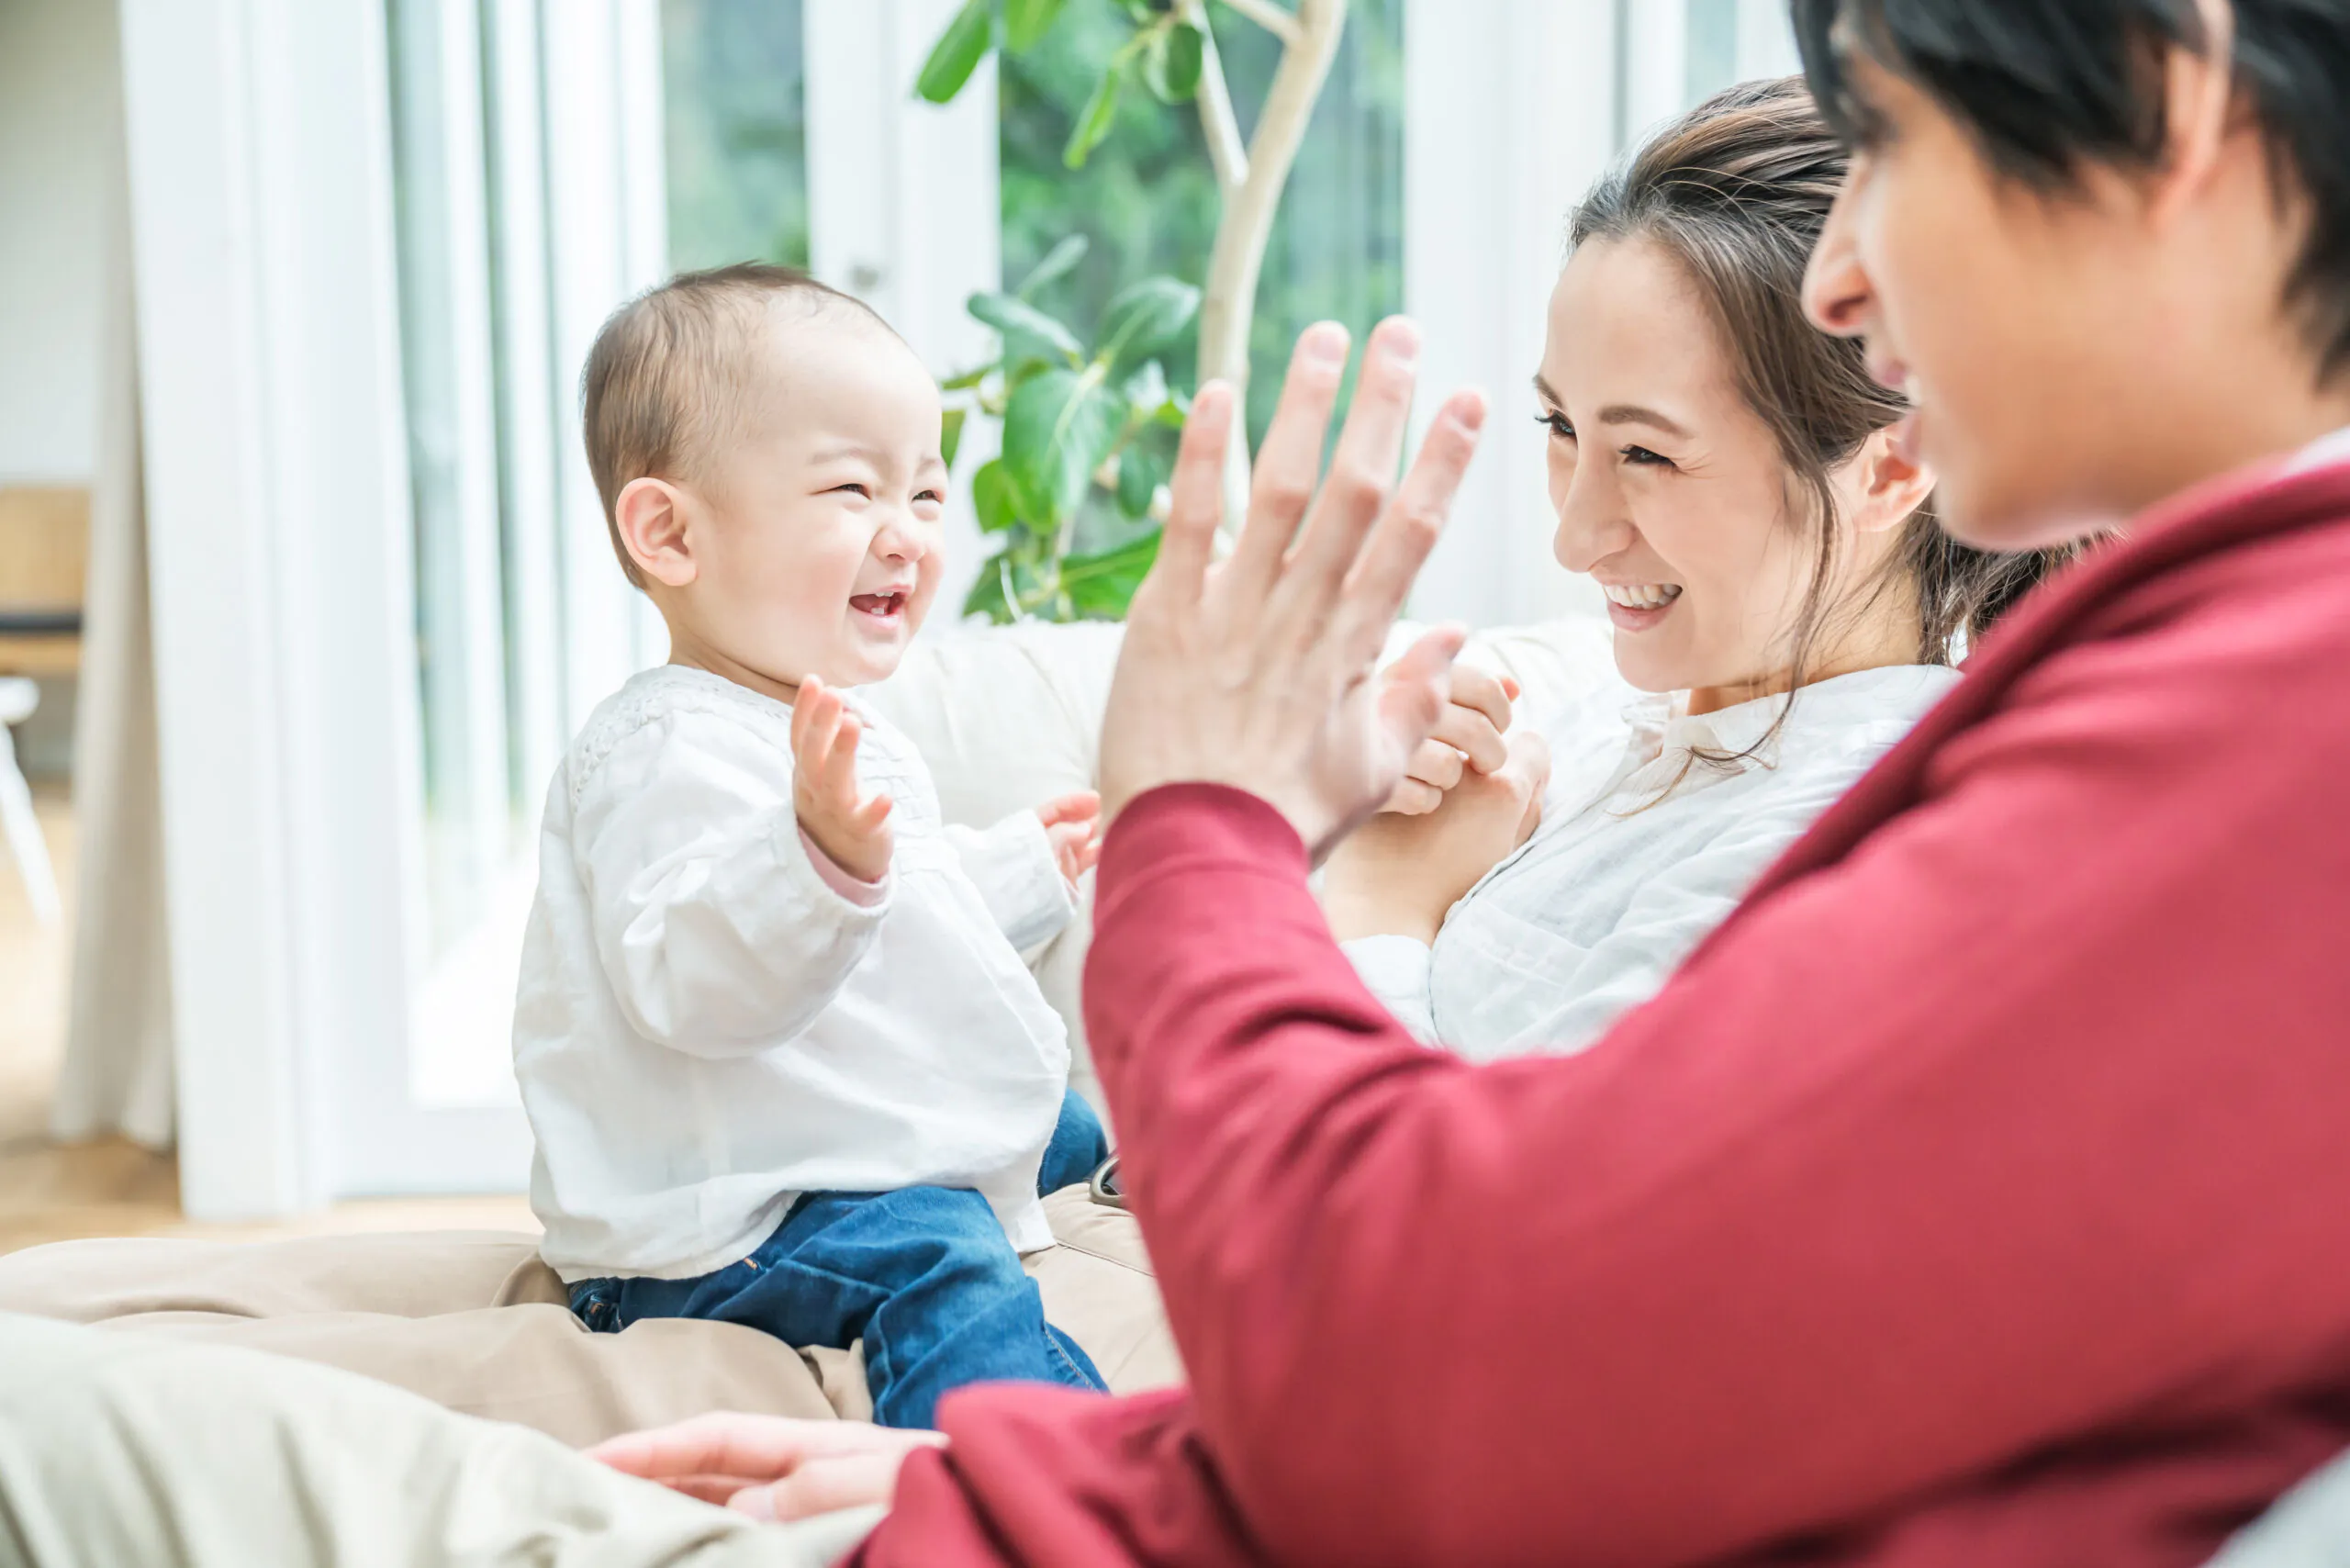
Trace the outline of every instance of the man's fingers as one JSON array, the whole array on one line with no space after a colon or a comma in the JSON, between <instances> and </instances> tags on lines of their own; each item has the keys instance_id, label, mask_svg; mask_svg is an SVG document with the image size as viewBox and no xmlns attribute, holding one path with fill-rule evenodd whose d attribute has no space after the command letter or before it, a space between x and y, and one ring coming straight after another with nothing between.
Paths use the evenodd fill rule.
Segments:
<instances>
[{"instance_id":1,"label":"man's fingers","mask_svg":"<svg viewBox=\"0 0 2350 1568\"><path fill-rule=\"evenodd\" d=\"M1350 342L1344 327L1326 320L1308 329L1297 342L1276 411L1254 465L1248 518L1227 571L1231 589L1247 606L1260 602L1280 575L1282 561L1313 499L1320 472L1327 427L1344 374Z\"/></svg>"},{"instance_id":2,"label":"man's fingers","mask_svg":"<svg viewBox=\"0 0 2350 1568\"><path fill-rule=\"evenodd\" d=\"M813 1458L779 1481L739 1493L728 1500L727 1507L756 1518L789 1522L861 1505L887 1502L894 1494L897 1477L907 1455L904 1450Z\"/></svg>"},{"instance_id":3,"label":"man's fingers","mask_svg":"<svg viewBox=\"0 0 2350 1568\"><path fill-rule=\"evenodd\" d=\"M1147 578L1184 603L1197 599L1214 554L1215 538L1223 520L1223 477L1234 424L1235 397L1231 385L1217 380L1201 387L1194 398L1183 431L1170 482L1171 509L1162 532L1158 554Z\"/></svg>"},{"instance_id":4,"label":"man's fingers","mask_svg":"<svg viewBox=\"0 0 2350 1568\"><path fill-rule=\"evenodd\" d=\"M774 1477L812 1454L866 1446L855 1440L873 1429L846 1423L711 1413L659 1428L616 1437L586 1450L588 1457L625 1473L662 1482L696 1476Z\"/></svg>"},{"instance_id":5,"label":"man's fingers","mask_svg":"<svg viewBox=\"0 0 2350 1568\"><path fill-rule=\"evenodd\" d=\"M1342 633L1333 653L1349 662L1371 659L1440 534L1484 423L1485 403L1482 393L1457 392L1439 411L1412 467L1347 584Z\"/></svg>"},{"instance_id":6,"label":"man's fingers","mask_svg":"<svg viewBox=\"0 0 2350 1568\"><path fill-rule=\"evenodd\" d=\"M1390 669L1378 695L1378 714L1400 753L1407 756L1430 735L1449 701L1449 678L1451 665L1466 640L1466 630L1454 624L1433 629L1419 638Z\"/></svg>"},{"instance_id":7,"label":"man's fingers","mask_svg":"<svg viewBox=\"0 0 2350 1568\"><path fill-rule=\"evenodd\" d=\"M1410 409L1420 352L1420 330L1407 319L1396 317L1380 324L1369 341L1348 414L1328 476L1297 550L1294 566L1316 593L1332 596L1348 575L1386 506Z\"/></svg>"}]
</instances>

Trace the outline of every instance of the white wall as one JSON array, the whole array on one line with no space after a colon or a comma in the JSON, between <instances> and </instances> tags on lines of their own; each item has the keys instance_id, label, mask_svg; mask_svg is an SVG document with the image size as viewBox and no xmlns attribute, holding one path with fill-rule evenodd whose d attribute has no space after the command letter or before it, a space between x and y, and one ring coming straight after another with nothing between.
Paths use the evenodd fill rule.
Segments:
<instances>
[{"instance_id":1,"label":"white wall","mask_svg":"<svg viewBox=\"0 0 2350 1568\"><path fill-rule=\"evenodd\" d=\"M1421 373L1423 421L1453 386L1483 387L1494 414L1453 510L1453 522L1420 577L1409 607L1415 618L1497 626L1605 610L1593 583L1554 566L1542 436L1535 423L1528 383L1542 353L1549 297L1563 260L1570 211L1627 144L1719 84L1691 83L1692 22L1732 28L1737 78L1785 74L1798 66L1784 0L1739 0L1734 9L1693 11L1691 0L1406 0L1405 307L1427 332Z\"/></svg>"},{"instance_id":2,"label":"white wall","mask_svg":"<svg viewBox=\"0 0 2350 1568\"><path fill-rule=\"evenodd\" d=\"M109 122L118 103L114 5L108 0L0 0L0 483L87 483L95 468L97 431L104 159L112 141Z\"/></svg>"}]
</instances>

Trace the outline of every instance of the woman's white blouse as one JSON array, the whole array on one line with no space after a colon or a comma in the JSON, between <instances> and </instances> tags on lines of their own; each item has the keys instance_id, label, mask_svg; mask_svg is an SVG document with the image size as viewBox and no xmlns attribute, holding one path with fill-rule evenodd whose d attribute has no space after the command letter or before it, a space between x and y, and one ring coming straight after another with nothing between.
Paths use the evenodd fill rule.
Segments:
<instances>
[{"instance_id":1,"label":"woman's white blouse","mask_svg":"<svg viewBox=\"0 0 2350 1568\"><path fill-rule=\"evenodd\" d=\"M1539 831L1449 911L1433 946L1387 935L1349 941L1345 948L1371 991L1421 1038L1482 1061L1537 1052L1574 1053L1595 1042L1620 1014L1651 996L1776 857L1888 750L1960 678L1952 669L1918 666L1874 669L1805 687L1757 761L1726 771L1695 754L1739 754L1762 741L1786 701L1780 696L1695 717L1678 714L1673 702L1617 683L1533 725L1553 747L1553 774Z\"/></svg>"},{"instance_id":2,"label":"woman's white blouse","mask_svg":"<svg viewBox=\"0 0 2350 1568\"><path fill-rule=\"evenodd\" d=\"M859 778L893 798L894 862L882 889L867 897L814 862L793 812L789 707L705 672L667 666L643 673L596 710L557 771L544 809L539 890L523 952L514 1036L515 1069L536 1139L532 1203L545 1227L543 1256L567 1281L614 1274L692 1278L741 1260L771 1233L799 1193L937 1184L978 1189L1024 1251L1052 1240L1034 1188L1069 1076L1067 1035L1018 956L1064 924L1075 906L1037 815L1022 812L987 833L943 826L933 780L910 743L860 705Z\"/></svg>"}]
</instances>

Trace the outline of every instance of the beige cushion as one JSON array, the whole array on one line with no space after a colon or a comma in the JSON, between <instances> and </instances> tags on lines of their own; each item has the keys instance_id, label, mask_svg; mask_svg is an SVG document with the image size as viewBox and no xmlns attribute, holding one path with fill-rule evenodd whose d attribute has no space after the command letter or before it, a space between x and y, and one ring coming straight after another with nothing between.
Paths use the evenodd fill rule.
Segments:
<instances>
[{"instance_id":1,"label":"beige cushion","mask_svg":"<svg viewBox=\"0 0 2350 1568\"><path fill-rule=\"evenodd\" d=\"M304 1238L253 1245L154 1238L66 1242L0 1256L0 1310L280 1353L369 1375L468 1414L526 1425L576 1445L717 1408L808 1417L870 1417L860 1364L850 1352L797 1350L741 1325L680 1320L644 1321L617 1334L591 1334L567 1311L563 1285L537 1257L535 1238L519 1234L452 1232ZM1082 1344L1117 1393L1180 1383L1181 1372L1132 1216L1091 1204L1080 1187L1046 1200L1060 1245L1028 1260L1051 1319Z\"/></svg>"},{"instance_id":2,"label":"beige cushion","mask_svg":"<svg viewBox=\"0 0 2350 1568\"><path fill-rule=\"evenodd\" d=\"M62 1243L0 1257L0 1309L258 1349L363 1372L468 1413L521 1423L576 1444L717 1407L805 1416L869 1416L860 1365L849 1352L795 1350L738 1325L677 1321L644 1322L616 1335L591 1335L566 1311L565 1294L527 1236L480 1233L312 1238L245 1245L155 1238ZM925 639L897 677L870 694L928 758L948 820L980 825L1094 783L1098 735L1122 628L1035 624ZM1134 1221L1071 1189L1046 1204L1061 1244L1027 1260L1051 1319L1084 1345L1115 1392L1135 1392L1180 1383L1181 1369ZM1480 634L1465 656L1521 681L1527 711L1541 712L1606 679L1611 665L1605 623L1578 620ZM1040 983L1073 1028L1079 1088L1091 1092L1077 1003L1089 924L1082 919L1035 959ZM1416 633L1398 627L1390 652Z\"/></svg>"}]
</instances>

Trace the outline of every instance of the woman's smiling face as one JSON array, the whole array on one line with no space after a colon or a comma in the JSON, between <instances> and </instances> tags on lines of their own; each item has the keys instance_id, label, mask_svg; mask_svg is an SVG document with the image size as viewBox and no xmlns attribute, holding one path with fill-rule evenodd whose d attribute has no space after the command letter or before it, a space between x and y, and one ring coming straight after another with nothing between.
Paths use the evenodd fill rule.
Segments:
<instances>
[{"instance_id":1,"label":"woman's smiling face","mask_svg":"<svg viewBox=\"0 0 2350 1568\"><path fill-rule=\"evenodd\" d=\"M1790 507L1803 504L1771 430L1741 397L1712 310L1672 252L1649 239L1595 240L1578 249L1550 300L1547 345L1536 388L1549 437L1550 494L1559 520L1554 554L1569 570L1592 575L1607 593L1617 665L1628 682L1646 690L1766 689L1788 662L1787 640L1812 579L1814 546L1807 531L1791 525Z\"/></svg>"}]
</instances>

